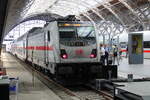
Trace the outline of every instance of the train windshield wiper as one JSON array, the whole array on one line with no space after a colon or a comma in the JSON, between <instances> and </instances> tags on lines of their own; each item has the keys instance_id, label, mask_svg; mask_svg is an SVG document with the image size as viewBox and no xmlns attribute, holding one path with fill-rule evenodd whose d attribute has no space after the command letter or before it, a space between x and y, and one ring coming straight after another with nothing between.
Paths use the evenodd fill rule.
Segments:
<instances>
[{"instance_id":1,"label":"train windshield wiper","mask_svg":"<svg viewBox=\"0 0 150 100\"><path fill-rule=\"evenodd\" d=\"M89 37L93 31L92 29L85 37Z\"/></svg>"}]
</instances>

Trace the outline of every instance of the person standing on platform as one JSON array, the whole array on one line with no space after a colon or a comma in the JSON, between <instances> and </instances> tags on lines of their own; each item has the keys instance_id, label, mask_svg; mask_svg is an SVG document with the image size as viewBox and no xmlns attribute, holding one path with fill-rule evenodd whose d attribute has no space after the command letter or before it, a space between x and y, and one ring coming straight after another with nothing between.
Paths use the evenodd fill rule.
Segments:
<instances>
[{"instance_id":1,"label":"person standing on platform","mask_svg":"<svg viewBox=\"0 0 150 100\"><path fill-rule=\"evenodd\" d=\"M107 45L106 44L104 48L105 50L105 59L107 66L109 62L108 61L109 53L109 49Z\"/></svg>"},{"instance_id":2,"label":"person standing on platform","mask_svg":"<svg viewBox=\"0 0 150 100\"><path fill-rule=\"evenodd\" d=\"M118 52L118 48L115 44L113 48L113 65L115 65L116 60L118 65L119 65Z\"/></svg>"},{"instance_id":3,"label":"person standing on platform","mask_svg":"<svg viewBox=\"0 0 150 100\"><path fill-rule=\"evenodd\" d=\"M100 61L104 66L105 64L105 50L103 45L101 43L100 46L100 54L101 56Z\"/></svg>"},{"instance_id":4,"label":"person standing on platform","mask_svg":"<svg viewBox=\"0 0 150 100\"><path fill-rule=\"evenodd\" d=\"M119 61L122 60L122 50L123 49L119 48Z\"/></svg>"},{"instance_id":5,"label":"person standing on platform","mask_svg":"<svg viewBox=\"0 0 150 100\"><path fill-rule=\"evenodd\" d=\"M126 51L126 59L128 56L128 46L127 44Z\"/></svg>"}]
</instances>

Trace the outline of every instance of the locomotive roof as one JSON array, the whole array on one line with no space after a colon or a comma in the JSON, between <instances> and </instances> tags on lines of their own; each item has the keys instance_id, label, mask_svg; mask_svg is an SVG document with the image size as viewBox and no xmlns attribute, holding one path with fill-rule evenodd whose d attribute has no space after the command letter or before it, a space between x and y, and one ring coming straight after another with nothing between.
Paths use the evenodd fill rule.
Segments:
<instances>
[{"instance_id":1,"label":"locomotive roof","mask_svg":"<svg viewBox=\"0 0 150 100\"><path fill-rule=\"evenodd\" d=\"M41 27L35 27L31 29L25 34L16 39L16 41L20 41L24 39L22 38L25 38L27 35L30 36L37 34L41 32L43 32L43 28Z\"/></svg>"},{"instance_id":2,"label":"locomotive roof","mask_svg":"<svg viewBox=\"0 0 150 100\"><path fill-rule=\"evenodd\" d=\"M29 30L27 34L29 35L27 36L32 36L43 32L44 31L42 27L36 27L32 28L31 30Z\"/></svg>"},{"instance_id":3,"label":"locomotive roof","mask_svg":"<svg viewBox=\"0 0 150 100\"><path fill-rule=\"evenodd\" d=\"M38 30L41 30L43 28L41 27L33 27L32 29L28 31L28 33L32 33Z\"/></svg>"},{"instance_id":4,"label":"locomotive roof","mask_svg":"<svg viewBox=\"0 0 150 100\"><path fill-rule=\"evenodd\" d=\"M23 40L23 38L27 35L25 34L23 35L16 39L18 40L15 41L19 41Z\"/></svg>"}]
</instances>

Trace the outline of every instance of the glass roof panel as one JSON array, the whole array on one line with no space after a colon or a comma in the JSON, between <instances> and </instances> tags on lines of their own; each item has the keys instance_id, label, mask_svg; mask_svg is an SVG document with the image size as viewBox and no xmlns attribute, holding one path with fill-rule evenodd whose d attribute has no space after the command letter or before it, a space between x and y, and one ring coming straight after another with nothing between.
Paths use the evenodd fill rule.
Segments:
<instances>
[{"instance_id":1,"label":"glass roof panel","mask_svg":"<svg viewBox=\"0 0 150 100\"><path fill-rule=\"evenodd\" d=\"M79 12L83 11L87 9L88 8L82 5L79 5L80 2L76 1L77 2L74 2L70 0L69 2L64 0L63 0L61 1L60 1L51 8L48 9L48 11L52 13L56 13L60 15L65 16L71 14L77 14L75 15L79 14Z\"/></svg>"},{"instance_id":2,"label":"glass roof panel","mask_svg":"<svg viewBox=\"0 0 150 100\"><path fill-rule=\"evenodd\" d=\"M80 0L90 5L91 7L94 6L98 4L99 3L94 0Z\"/></svg>"},{"instance_id":3,"label":"glass roof panel","mask_svg":"<svg viewBox=\"0 0 150 100\"><path fill-rule=\"evenodd\" d=\"M59 15L64 16L71 14L73 14L77 15L83 12L85 12L93 7L97 7L95 6L104 2L111 1L109 0L34 0L34 2L28 11L25 15L24 18L30 15L34 14L47 12L54 13Z\"/></svg>"},{"instance_id":4,"label":"glass roof panel","mask_svg":"<svg viewBox=\"0 0 150 100\"><path fill-rule=\"evenodd\" d=\"M34 2L24 17L26 17L32 14L39 13L43 13L47 10L46 9L50 8L48 7L52 5L57 1L55 0L35 0Z\"/></svg>"}]
</instances>

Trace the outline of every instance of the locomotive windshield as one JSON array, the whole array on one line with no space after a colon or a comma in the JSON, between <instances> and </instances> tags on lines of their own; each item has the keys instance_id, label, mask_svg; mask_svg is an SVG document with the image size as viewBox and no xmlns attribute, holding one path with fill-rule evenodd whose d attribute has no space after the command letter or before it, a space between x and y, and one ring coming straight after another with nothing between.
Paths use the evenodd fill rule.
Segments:
<instances>
[{"instance_id":1,"label":"locomotive windshield","mask_svg":"<svg viewBox=\"0 0 150 100\"><path fill-rule=\"evenodd\" d=\"M95 43L96 41L95 33L94 28L93 26L81 26L77 27L73 26L75 27L71 26L65 27L66 26L63 26L59 27L59 33L60 41L63 45L65 42L65 45L69 45L69 42L80 42L79 44L81 44L81 46L82 46ZM71 43L72 45L73 46L74 46L73 43Z\"/></svg>"}]
</instances>

